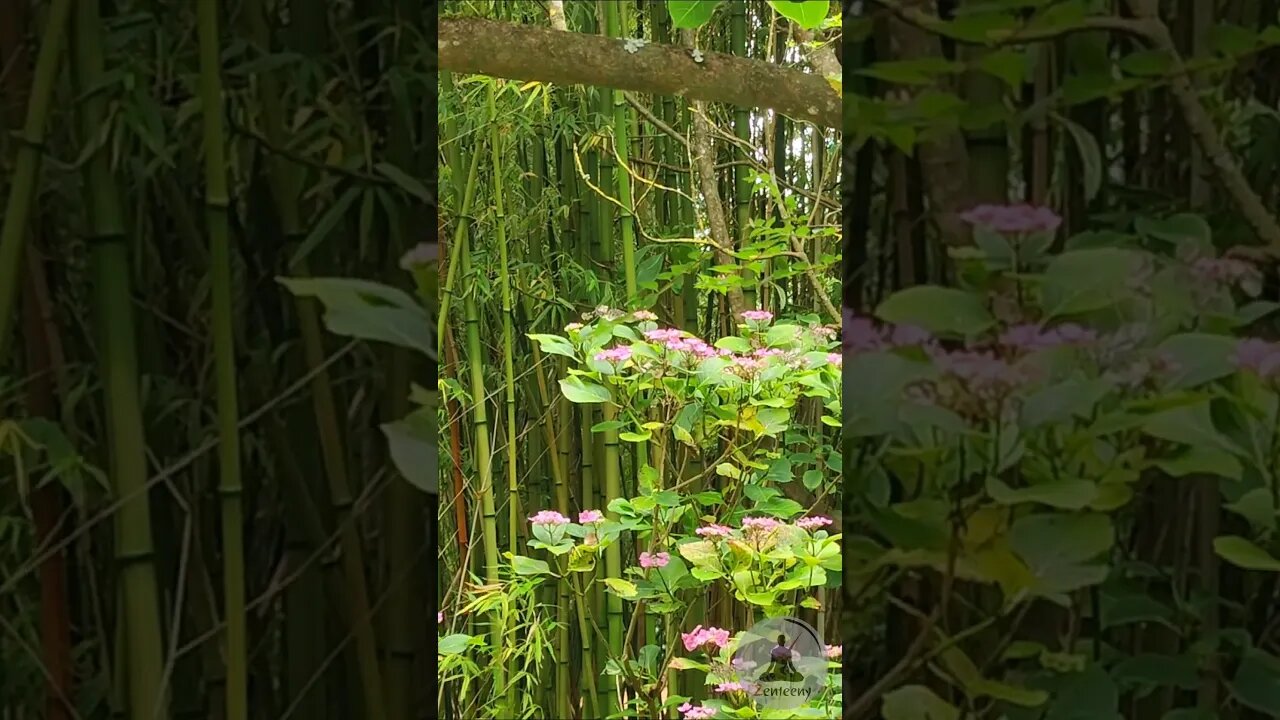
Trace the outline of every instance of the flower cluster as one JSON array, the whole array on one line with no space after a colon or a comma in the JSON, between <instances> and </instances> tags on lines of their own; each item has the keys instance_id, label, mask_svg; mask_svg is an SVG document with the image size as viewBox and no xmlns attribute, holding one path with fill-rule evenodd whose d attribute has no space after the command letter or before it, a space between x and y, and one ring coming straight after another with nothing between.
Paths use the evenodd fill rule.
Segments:
<instances>
[{"instance_id":1,"label":"flower cluster","mask_svg":"<svg viewBox=\"0 0 1280 720\"><path fill-rule=\"evenodd\" d=\"M639 556L639 561L642 568L661 568L667 566L670 560L670 555L665 552L660 552L655 554L651 554L647 552L641 552Z\"/></svg>"},{"instance_id":2,"label":"flower cluster","mask_svg":"<svg viewBox=\"0 0 1280 720\"><path fill-rule=\"evenodd\" d=\"M706 537L710 536L721 537L728 537L733 530L729 527L713 523L713 524L696 529L695 533L700 536Z\"/></svg>"},{"instance_id":3,"label":"flower cluster","mask_svg":"<svg viewBox=\"0 0 1280 720\"><path fill-rule=\"evenodd\" d=\"M1232 258L1200 258L1192 263L1191 270L1194 277L1203 283L1219 287L1239 287L1243 288L1258 287L1262 281L1262 274L1255 266L1247 262Z\"/></svg>"},{"instance_id":4,"label":"flower cluster","mask_svg":"<svg viewBox=\"0 0 1280 720\"><path fill-rule=\"evenodd\" d=\"M886 328L867 317L856 315L846 308L844 322L843 345L845 349L854 353L871 352L896 348L915 347L931 348L936 346L936 341L930 333L918 327L905 325Z\"/></svg>"},{"instance_id":5,"label":"flower cluster","mask_svg":"<svg viewBox=\"0 0 1280 720\"><path fill-rule=\"evenodd\" d=\"M815 530L828 525L833 524L831 518L824 516L814 516L802 518L795 523L796 526L806 530Z\"/></svg>"},{"instance_id":6,"label":"flower cluster","mask_svg":"<svg viewBox=\"0 0 1280 720\"><path fill-rule=\"evenodd\" d=\"M699 624L690 632L681 634L682 641L686 650L691 652L700 649L710 652L714 649L720 649L727 646L731 637L727 630L712 627L704 628Z\"/></svg>"},{"instance_id":7,"label":"flower cluster","mask_svg":"<svg viewBox=\"0 0 1280 720\"><path fill-rule=\"evenodd\" d=\"M632 357L633 351L630 346L622 345L598 352L594 357L597 361L612 362L624 362Z\"/></svg>"},{"instance_id":8,"label":"flower cluster","mask_svg":"<svg viewBox=\"0 0 1280 720\"><path fill-rule=\"evenodd\" d=\"M570 520L559 512L551 510L544 510L527 519L534 525L557 526L568 524Z\"/></svg>"},{"instance_id":9,"label":"flower cluster","mask_svg":"<svg viewBox=\"0 0 1280 720\"><path fill-rule=\"evenodd\" d=\"M683 714L683 720L707 720L714 717L718 711L714 708L705 706L696 706L686 702L678 707L679 712Z\"/></svg>"},{"instance_id":10,"label":"flower cluster","mask_svg":"<svg viewBox=\"0 0 1280 720\"><path fill-rule=\"evenodd\" d=\"M984 227L997 232L1016 235L1038 232L1052 232L1060 226L1062 219L1052 209L1022 204L1014 205L979 205L961 214L961 219L973 225Z\"/></svg>"},{"instance_id":11,"label":"flower cluster","mask_svg":"<svg viewBox=\"0 0 1280 720\"><path fill-rule=\"evenodd\" d=\"M592 509L580 511L578 522L585 525L604 522L605 517L601 511Z\"/></svg>"},{"instance_id":12,"label":"flower cluster","mask_svg":"<svg viewBox=\"0 0 1280 720\"><path fill-rule=\"evenodd\" d=\"M714 692L724 694L738 692L748 694L754 694L759 689L756 685L749 683L745 683L738 681L732 681L728 682L722 682L714 688Z\"/></svg>"},{"instance_id":13,"label":"flower cluster","mask_svg":"<svg viewBox=\"0 0 1280 720\"><path fill-rule=\"evenodd\" d=\"M998 342L1005 347L1026 352L1064 346L1075 346L1093 344L1098 338L1096 332L1073 323L1069 323L1048 329L1032 324L1023 324L1010 327L1000 334Z\"/></svg>"},{"instance_id":14,"label":"flower cluster","mask_svg":"<svg viewBox=\"0 0 1280 720\"><path fill-rule=\"evenodd\" d=\"M741 523L745 532L767 532L782 526L782 523L773 518L765 517L744 517Z\"/></svg>"},{"instance_id":15,"label":"flower cluster","mask_svg":"<svg viewBox=\"0 0 1280 720\"><path fill-rule=\"evenodd\" d=\"M842 655L842 645L825 645L824 652L826 658L833 660L839 659Z\"/></svg>"},{"instance_id":16,"label":"flower cluster","mask_svg":"<svg viewBox=\"0 0 1280 720\"><path fill-rule=\"evenodd\" d=\"M1271 380L1280 375L1280 344L1268 342L1258 338L1248 338L1242 340L1238 343L1232 360L1236 367L1250 372L1266 380Z\"/></svg>"},{"instance_id":17,"label":"flower cluster","mask_svg":"<svg viewBox=\"0 0 1280 720\"><path fill-rule=\"evenodd\" d=\"M742 313L742 318L749 322L766 323L771 321L774 317L771 312L763 310L750 310Z\"/></svg>"}]
</instances>

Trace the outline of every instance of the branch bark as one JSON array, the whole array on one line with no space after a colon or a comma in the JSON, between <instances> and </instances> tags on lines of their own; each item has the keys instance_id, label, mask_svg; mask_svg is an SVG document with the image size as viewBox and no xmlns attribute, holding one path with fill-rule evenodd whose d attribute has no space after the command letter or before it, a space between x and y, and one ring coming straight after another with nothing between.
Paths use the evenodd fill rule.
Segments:
<instances>
[{"instance_id":1,"label":"branch bark","mask_svg":"<svg viewBox=\"0 0 1280 720\"><path fill-rule=\"evenodd\" d=\"M629 53L623 40L579 33L565 33L554 29L474 18L442 18L439 23L439 68L445 70L517 80L573 85L582 84L663 95L683 96L691 100L720 102L736 106L771 109L790 118L830 128L841 128L842 100L824 77L759 61L703 50L698 63L688 49L651 43Z\"/></svg>"}]
</instances>

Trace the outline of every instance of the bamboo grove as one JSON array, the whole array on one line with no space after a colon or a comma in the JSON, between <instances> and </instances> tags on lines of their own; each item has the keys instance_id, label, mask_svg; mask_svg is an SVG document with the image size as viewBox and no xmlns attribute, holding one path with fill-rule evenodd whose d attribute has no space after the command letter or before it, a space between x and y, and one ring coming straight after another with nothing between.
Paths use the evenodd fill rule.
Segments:
<instances>
[{"instance_id":1,"label":"bamboo grove","mask_svg":"<svg viewBox=\"0 0 1280 720\"><path fill-rule=\"evenodd\" d=\"M736 420L707 417L689 430L652 385L613 397L595 372L616 357L618 371L646 339L666 337L668 349L710 344L747 351L752 318L796 318L830 339L839 320L838 133L765 110L601 86L549 84L451 72L444 66L440 76L441 270L441 449L440 568L439 711L445 717L680 717L714 695L683 656L698 628L748 629L754 622L792 610L831 638L837 636L839 563L754 604L729 584L679 588L701 570L678 554L669 522L725 521L755 512L784 519L839 516L838 412L819 398L838 403L837 368L818 352L830 390L735 409ZM818 41L767 2L735 0L699 22L680 3L574 0L563 2L448 2L441 19L474 18L611 38L629 54L671 46L696 59L718 52L813 73L796 38L833 57L836 32ZM604 352L583 338L606 329L641 343ZM806 20L810 28L827 20L827 2ZM785 418L766 434L756 410L761 418ZM830 527L816 536L839 538Z\"/></svg>"},{"instance_id":2,"label":"bamboo grove","mask_svg":"<svg viewBox=\"0 0 1280 720\"><path fill-rule=\"evenodd\" d=\"M434 12L415 2L336 3L325 0L205 0L177 3L52 1L5 3L0 15L1 192L5 200L0 238L0 678L0 718L415 718L433 700L417 679L428 672L428 497L402 478L382 425L404 419L436 371L429 353L341 336L342 316L328 301L279 282L343 275L413 290L416 278L400 265L407 251L435 235L420 232L433 201L429 185L434 116Z\"/></svg>"}]
</instances>

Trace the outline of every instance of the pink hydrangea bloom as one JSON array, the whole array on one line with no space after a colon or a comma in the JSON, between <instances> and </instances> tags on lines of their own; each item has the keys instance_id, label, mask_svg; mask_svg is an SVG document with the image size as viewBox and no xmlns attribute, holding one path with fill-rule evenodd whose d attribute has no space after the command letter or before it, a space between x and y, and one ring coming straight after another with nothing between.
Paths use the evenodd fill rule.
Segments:
<instances>
[{"instance_id":1,"label":"pink hydrangea bloom","mask_svg":"<svg viewBox=\"0 0 1280 720\"><path fill-rule=\"evenodd\" d=\"M850 309L846 308L843 320L843 344L845 348L858 352L866 352L880 350L885 346L885 339L882 332L871 319L861 316L855 316Z\"/></svg>"},{"instance_id":2,"label":"pink hydrangea bloom","mask_svg":"<svg viewBox=\"0 0 1280 720\"><path fill-rule=\"evenodd\" d=\"M721 683L714 688L715 692L720 693L740 692L749 693L754 689L752 685L747 683L736 681Z\"/></svg>"},{"instance_id":3,"label":"pink hydrangea bloom","mask_svg":"<svg viewBox=\"0 0 1280 720\"><path fill-rule=\"evenodd\" d=\"M746 517L742 519L742 528L749 530L754 530L763 532L771 530L783 525L777 519L766 517Z\"/></svg>"},{"instance_id":4,"label":"pink hydrangea bloom","mask_svg":"<svg viewBox=\"0 0 1280 720\"><path fill-rule=\"evenodd\" d=\"M828 659L836 659L841 657L842 653L842 645L826 645L823 652Z\"/></svg>"},{"instance_id":5,"label":"pink hydrangea bloom","mask_svg":"<svg viewBox=\"0 0 1280 720\"><path fill-rule=\"evenodd\" d=\"M644 310L640 310L633 313L633 318L637 320L648 321L655 321L658 319L657 315L652 312Z\"/></svg>"},{"instance_id":6,"label":"pink hydrangea bloom","mask_svg":"<svg viewBox=\"0 0 1280 720\"><path fill-rule=\"evenodd\" d=\"M1280 370L1280 345L1269 343L1259 338L1248 338L1240 341L1237 345L1233 360L1234 364L1239 368L1250 371L1264 378L1273 378Z\"/></svg>"},{"instance_id":7,"label":"pink hydrangea bloom","mask_svg":"<svg viewBox=\"0 0 1280 720\"><path fill-rule=\"evenodd\" d=\"M670 560L669 554L665 552L660 552L655 554L651 554L647 552L641 552L639 556L640 564L642 568L661 568L667 566Z\"/></svg>"},{"instance_id":8,"label":"pink hydrangea bloom","mask_svg":"<svg viewBox=\"0 0 1280 720\"><path fill-rule=\"evenodd\" d=\"M961 219L971 224L988 228L997 232L1012 234L1055 231L1062 222L1061 218L1049 208L1032 206L1025 204L1016 205L980 205L960 214Z\"/></svg>"},{"instance_id":9,"label":"pink hydrangea bloom","mask_svg":"<svg viewBox=\"0 0 1280 720\"><path fill-rule=\"evenodd\" d=\"M1023 324L1010 327L1000 335L999 344L1024 351L1031 351L1067 345L1084 345L1092 343L1097 340L1096 332L1073 323L1069 323L1050 329L1044 329L1032 324Z\"/></svg>"},{"instance_id":10,"label":"pink hydrangea bloom","mask_svg":"<svg viewBox=\"0 0 1280 720\"><path fill-rule=\"evenodd\" d=\"M644 337L648 340L656 342L663 342L679 340L685 337L685 333L679 329L673 328L662 328L658 329L650 330L644 332Z\"/></svg>"},{"instance_id":11,"label":"pink hydrangea bloom","mask_svg":"<svg viewBox=\"0 0 1280 720\"><path fill-rule=\"evenodd\" d=\"M772 320L774 316L771 312L763 310L749 310L742 313L742 319L753 322L767 322Z\"/></svg>"},{"instance_id":12,"label":"pink hydrangea bloom","mask_svg":"<svg viewBox=\"0 0 1280 720\"><path fill-rule=\"evenodd\" d=\"M604 516L601 511L592 509L580 511L578 521L581 524L589 524L603 522Z\"/></svg>"},{"instance_id":13,"label":"pink hydrangea bloom","mask_svg":"<svg viewBox=\"0 0 1280 720\"><path fill-rule=\"evenodd\" d=\"M834 365L838 366L842 366L843 355L837 353L827 353L827 359L828 363Z\"/></svg>"},{"instance_id":14,"label":"pink hydrangea bloom","mask_svg":"<svg viewBox=\"0 0 1280 720\"><path fill-rule=\"evenodd\" d=\"M544 510L527 519L534 525L542 525L557 526L567 524L570 522L568 518L556 511L550 510Z\"/></svg>"},{"instance_id":15,"label":"pink hydrangea bloom","mask_svg":"<svg viewBox=\"0 0 1280 720\"><path fill-rule=\"evenodd\" d=\"M796 522L796 526L806 530L811 530L820 528L832 524L833 521L828 517L823 516L804 517Z\"/></svg>"},{"instance_id":16,"label":"pink hydrangea bloom","mask_svg":"<svg viewBox=\"0 0 1280 720\"><path fill-rule=\"evenodd\" d=\"M700 648L710 649L710 645L721 649L729 644L729 631L712 627L704 628L699 624L690 632L681 634L682 641L687 651L693 651Z\"/></svg>"},{"instance_id":17,"label":"pink hydrangea bloom","mask_svg":"<svg viewBox=\"0 0 1280 720\"><path fill-rule=\"evenodd\" d=\"M713 523L707 526L701 527L695 530L696 535L706 537L711 536L722 537L726 537L730 535L732 531L729 527Z\"/></svg>"},{"instance_id":18,"label":"pink hydrangea bloom","mask_svg":"<svg viewBox=\"0 0 1280 720\"><path fill-rule=\"evenodd\" d=\"M631 346L615 346L613 348L599 352L595 356L596 361L613 362L622 362L631 358L633 352Z\"/></svg>"},{"instance_id":19,"label":"pink hydrangea bloom","mask_svg":"<svg viewBox=\"0 0 1280 720\"><path fill-rule=\"evenodd\" d=\"M705 706L695 706L687 702L678 707L679 712L683 714L683 720L708 720L714 717L718 711L714 708Z\"/></svg>"},{"instance_id":20,"label":"pink hydrangea bloom","mask_svg":"<svg viewBox=\"0 0 1280 720\"><path fill-rule=\"evenodd\" d=\"M438 624L443 624L444 620L444 614L442 611L438 611Z\"/></svg>"}]
</instances>

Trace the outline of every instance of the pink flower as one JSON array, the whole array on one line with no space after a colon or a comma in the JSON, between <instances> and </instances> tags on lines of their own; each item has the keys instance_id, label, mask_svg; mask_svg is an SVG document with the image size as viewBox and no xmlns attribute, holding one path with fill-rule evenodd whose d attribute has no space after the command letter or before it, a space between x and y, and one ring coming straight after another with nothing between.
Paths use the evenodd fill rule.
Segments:
<instances>
[{"instance_id":1,"label":"pink flower","mask_svg":"<svg viewBox=\"0 0 1280 720\"><path fill-rule=\"evenodd\" d=\"M841 657L842 653L842 646L838 645L826 645L823 652L828 659L836 659Z\"/></svg>"},{"instance_id":2,"label":"pink flower","mask_svg":"<svg viewBox=\"0 0 1280 720\"><path fill-rule=\"evenodd\" d=\"M1043 329L1035 325L1026 324L1009 327L1000 337L999 341L1001 345L1025 351L1031 351L1067 345L1082 345L1091 343L1098 339L1094 331L1070 323L1051 329Z\"/></svg>"},{"instance_id":3,"label":"pink flower","mask_svg":"<svg viewBox=\"0 0 1280 720\"><path fill-rule=\"evenodd\" d=\"M774 316L771 312L763 310L749 310L742 313L742 318L750 322L768 322L772 320Z\"/></svg>"},{"instance_id":4,"label":"pink flower","mask_svg":"<svg viewBox=\"0 0 1280 720\"><path fill-rule=\"evenodd\" d=\"M908 326L904 325L895 327L892 332L890 338L890 343L895 346L900 347L904 347L926 345L932 341L932 335L923 329L913 326Z\"/></svg>"},{"instance_id":5,"label":"pink flower","mask_svg":"<svg viewBox=\"0 0 1280 720\"><path fill-rule=\"evenodd\" d=\"M1244 370L1248 370L1263 378L1269 379L1275 377L1280 369L1280 346L1257 338L1248 338L1240 341L1237 345L1233 361L1236 366Z\"/></svg>"},{"instance_id":6,"label":"pink flower","mask_svg":"<svg viewBox=\"0 0 1280 720\"><path fill-rule=\"evenodd\" d=\"M726 537L730 535L732 531L729 527L713 523L713 524L696 529L695 533L700 536L706 537L711 536L722 537Z\"/></svg>"},{"instance_id":7,"label":"pink flower","mask_svg":"<svg viewBox=\"0 0 1280 720\"><path fill-rule=\"evenodd\" d=\"M781 526L781 523L775 519L767 517L744 517L741 522L743 528L747 530L753 530L762 532L766 532Z\"/></svg>"},{"instance_id":8,"label":"pink flower","mask_svg":"<svg viewBox=\"0 0 1280 720\"><path fill-rule=\"evenodd\" d=\"M716 715L717 709L704 706L695 706L685 702L677 708L684 716L684 720L708 720Z\"/></svg>"},{"instance_id":9,"label":"pink flower","mask_svg":"<svg viewBox=\"0 0 1280 720\"><path fill-rule=\"evenodd\" d=\"M753 688L750 684L746 684L737 681L721 683L714 688L715 692L720 693L740 692L749 693Z\"/></svg>"},{"instance_id":10,"label":"pink flower","mask_svg":"<svg viewBox=\"0 0 1280 720\"><path fill-rule=\"evenodd\" d=\"M591 509L580 511L578 521L581 524L589 524L603 522L604 520L604 516L602 512L598 510Z\"/></svg>"},{"instance_id":11,"label":"pink flower","mask_svg":"<svg viewBox=\"0 0 1280 720\"><path fill-rule=\"evenodd\" d=\"M631 358L633 352L631 346L615 346L613 348L599 352L595 356L596 361L613 362L622 362Z\"/></svg>"},{"instance_id":12,"label":"pink flower","mask_svg":"<svg viewBox=\"0 0 1280 720\"><path fill-rule=\"evenodd\" d=\"M687 651L693 651L700 648L710 649L710 645L720 649L728 645L729 639L729 634L727 630L710 627L704 629L700 624L689 633L681 633L682 641Z\"/></svg>"},{"instance_id":13,"label":"pink flower","mask_svg":"<svg viewBox=\"0 0 1280 720\"><path fill-rule=\"evenodd\" d=\"M828 517L822 516L814 516L800 519L795 523L797 527L807 530L817 529L824 526L832 524L833 521Z\"/></svg>"},{"instance_id":14,"label":"pink flower","mask_svg":"<svg viewBox=\"0 0 1280 720\"><path fill-rule=\"evenodd\" d=\"M865 317L853 315L852 310L845 308L843 322L843 344L845 348L858 352L866 352L880 350L885 346L885 339L882 332L871 319Z\"/></svg>"},{"instance_id":15,"label":"pink flower","mask_svg":"<svg viewBox=\"0 0 1280 720\"><path fill-rule=\"evenodd\" d=\"M832 365L842 366L843 355L837 353L828 353L827 356L827 362Z\"/></svg>"},{"instance_id":16,"label":"pink flower","mask_svg":"<svg viewBox=\"0 0 1280 720\"><path fill-rule=\"evenodd\" d=\"M644 337L648 340L656 342L664 342L681 339L685 336L684 332L678 329L672 328L664 328L660 329L649 330L644 332Z\"/></svg>"},{"instance_id":17,"label":"pink flower","mask_svg":"<svg viewBox=\"0 0 1280 720\"><path fill-rule=\"evenodd\" d=\"M997 232L1012 234L1055 231L1061 223L1061 218L1049 208L1037 207L1025 204L1016 205L980 205L960 214L961 219L974 225L986 227Z\"/></svg>"},{"instance_id":18,"label":"pink flower","mask_svg":"<svg viewBox=\"0 0 1280 720\"><path fill-rule=\"evenodd\" d=\"M658 319L656 314L652 312L643 310L633 312L633 318L637 320L648 321L655 321Z\"/></svg>"},{"instance_id":19,"label":"pink flower","mask_svg":"<svg viewBox=\"0 0 1280 720\"><path fill-rule=\"evenodd\" d=\"M669 554L665 552L660 552L656 554L652 554L645 552L641 552L639 558L640 564L642 568L661 568L667 566L670 560Z\"/></svg>"},{"instance_id":20,"label":"pink flower","mask_svg":"<svg viewBox=\"0 0 1280 720\"><path fill-rule=\"evenodd\" d=\"M534 525L538 525L557 526L567 524L570 522L568 518L556 511L550 510L544 510L527 519Z\"/></svg>"},{"instance_id":21,"label":"pink flower","mask_svg":"<svg viewBox=\"0 0 1280 720\"><path fill-rule=\"evenodd\" d=\"M442 611L438 611L438 624L443 624L444 620L444 614Z\"/></svg>"}]
</instances>

